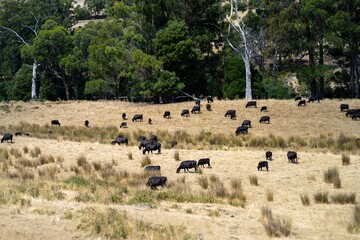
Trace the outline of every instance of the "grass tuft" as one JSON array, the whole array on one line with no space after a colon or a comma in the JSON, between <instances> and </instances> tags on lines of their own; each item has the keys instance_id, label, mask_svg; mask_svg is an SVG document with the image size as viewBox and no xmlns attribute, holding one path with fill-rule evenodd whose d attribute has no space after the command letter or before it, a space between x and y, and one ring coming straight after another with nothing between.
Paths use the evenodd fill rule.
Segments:
<instances>
[{"instance_id":1,"label":"grass tuft","mask_svg":"<svg viewBox=\"0 0 360 240\"><path fill-rule=\"evenodd\" d=\"M342 165L345 166L350 165L350 156L346 154L342 154Z\"/></svg>"},{"instance_id":2,"label":"grass tuft","mask_svg":"<svg viewBox=\"0 0 360 240\"><path fill-rule=\"evenodd\" d=\"M270 208L264 205L261 209L262 218L261 222L268 236L273 237L280 237L284 236L286 237L290 235L292 222L290 218L278 216L274 216Z\"/></svg>"},{"instance_id":3,"label":"grass tuft","mask_svg":"<svg viewBox=\"0 0 360 240\"><path fill-rule=\"evenodd\" d=\"M354 193L338 193L336 194L331 196L331 199L333 203L340 204L356 204L356 194Z\"/></svg>"},{"instance_id":4,"label":"grass tuft","mask_svg":"<svg viewBox=\"0 0 360 240\"><path fill-rule=\"evenodd\" d=\"M208 178L206 176L202 176L198 178L198 182L200 186L204 189L207 189L209 185Z\"/></svg>"},{"instance_id":5,"label":"grass tuft","mask_svg":"<svg viewBox=\"0 0 360 240\"><path fill-rule=\"evenodd\" d=\"M255 175L249 175L250 184L254 186L258 186L258 177Z\"/></svg>"},{"instance_id":6,"label":"grass tuft","mask_svg":"<svg viewBox=\"0 0 360 240\"><path fill-rule=\"evenodd\" d=\"M143 167L144 167L151 164L152 162L149 156L145 156L142 158L141 165Z\"/></svg>"},{"instance_id":7,"label":"grass tuft","mask_svg":"<svg viewBox=\"0 0 360 240\"><path fill-rule=\"evenodd\" d=\"M267 201L271 202L274 201L274 194L272 190L268 189L266 191L266 195Z\"/></svg>"},{"instance_id":8,"label":"grass tuft","mask_svg":"<svg viewBox=\"0 0 360 240\"><path fill-rule=\"evenodd\" d=\"M356 205L353 210L353 216L351 221L348 225L348 229L347 227L349 233L356 234L360 233L360 205Z\"/></svg>"},{"instance_id":9,"label":"grass tuft","mask_svg":"<svg viewBox=\"0 0 360 240\"><path fill-rule=\"evenodd\" d=\"M318 192L314 194L314 197L315 203L319 203L328 204L329 202L328 196L328 192Z\"/></svg>"},{"instance_id":10,"label":"grass tuft","mask_svg":"<svg viewBox=\"0 0 360 240\"><path fill-rule=\"evenodd\" d=\"M302 204L305 206L309 206L310 204L310 199L308 195L306 194L301 194L300 196Z\"/></svg>"},{"instance_id":11,"label":"grass tuft","mask_svg":"<svg viewBox=\"0 0 360 240\"><path fill-rule=\"evenodd\" d=\"M174 152L174 157L175 161L180 161L180 159L179 152L177 151Z\"/></svg>"}]
</instances>

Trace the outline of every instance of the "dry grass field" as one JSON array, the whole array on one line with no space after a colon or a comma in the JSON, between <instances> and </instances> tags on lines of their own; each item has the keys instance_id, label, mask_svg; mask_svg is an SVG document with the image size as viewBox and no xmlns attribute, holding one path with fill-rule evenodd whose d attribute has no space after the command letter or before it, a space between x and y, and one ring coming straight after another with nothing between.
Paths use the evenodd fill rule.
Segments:
<instances>
[{"instance_id":1,"label":"dry grass field","mask_svg":"<svg viewBox=\"0 0 360 240\"><path fill-rule=\"evenodd\" d=\"M340 103L347 103L353 108L360 108L360 100L326 100L319 103L311 103L299 108L294 100L257 100L258 108L245 108L246 100L226 101L213 101L211 111L206 111L203 101L201 114L192 114L188 117L180 117L181 109L191 109L194 103L190 102L159 105L130 103L113 101L33 102L29 103L13 102L0 104L0 134L22 132L31 136L15 136L12 144L0 143L0 223L2 232L0 239L238 239L268 239L275 237L290 239L360 239L360 143L355 140L360 137L360 120L353 120L340 111ZM148 177L143 172L145 162L161 166L161 175L168 178L167 187L150 190L145 184ZM136 145L136 136L141 135L148 136L156 134L163 146L161 154L153 153L143 155ZM210 157L212 168L202 168L196 173L175 172L181 160L197 160L205 157ZM257 171L258 161L264 161L267 150L273 151L273 160L269 162L269 171ZM246 118L253 122L248 134L235 136L235 130ZM119 133L130 139L130 146L109 144ZM286 154L290 149L298 152L299 164L288 163ZM236 110L238 117L234 120L224 117L225 112L230 109ZM127 114L127 128L119 128L123 111ZM133 114L144 114L144 122L131 122ZM270 115L270 124L259 124L259 118ZM172 119L164 119L162 115L165 110L171 111ZM61 126L50 126L51 119L59 119ZM178 141L177 146L172 149L167 142ZM260 106L267 106L268 112L260 112ZM91 123L89 129L83 126L86 119ZM148 117L152 119L153 124L147 124Z\"/></svg>"}]
</instances>

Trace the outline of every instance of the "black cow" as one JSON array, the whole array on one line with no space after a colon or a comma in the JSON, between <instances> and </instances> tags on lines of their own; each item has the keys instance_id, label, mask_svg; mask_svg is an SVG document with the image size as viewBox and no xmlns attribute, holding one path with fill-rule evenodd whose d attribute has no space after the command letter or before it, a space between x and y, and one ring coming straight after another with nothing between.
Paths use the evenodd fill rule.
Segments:
<instances>
[{"instance_id":1,"label":"black cow","mask_svg":"<svg viewBox=\"0 0 360 240\"><path fill-rule=\"evenodd\" d=\"M143 150L143 154L146 154L147 151L149 155L150 151L152 153L154 150L158 150L158 154L162 153L161 152L161 143L148 143Z\"/></svg>"},{"instance_id":2,"label":"black cow","mask_svg":"<svg viewBox=\"0 0 360 240\"><path fill-rule=\"evenodd\" d=\"M5 142L3 141L9 142L10 140L10 143L13 143L13 134L7 133L8 134L4 134L1 140L1 143Z\"/></svg>"},{"instance_id":3,"label":"black cow","mask_svg":"<svg viewBox=\"0 0 360 240\"><path fill-rule=\"evenodd\" d=\"M201 107L199 106L193 106L192 111L191 109L191 113L194 113L192 114L196 113L200 113L200 111Z\"/></svg>"},{"instance_id":4,"label":"black cow","mask_svg":"<svg viewBox=\"0 0 360 240\"><path fill-rule=\"evenodd\" d=\"M295 101L300 101L302 99L301 96L296 96L295 99Z\"/></svg>"},{"instance_id":5,"label":"black cow","mask_svg":"<svg viewBox=\"0 0 360 240\"><path fill-rule=\"evenodd\" d=\"M148 124L152 125L152 119L150 117L148 120Z\"/></svg>"},{"instance_id":6,"label":"black cow","mask_svg":"<svg viewBox=\"0 0 360 240\"><path fill-rule=\"evenodd\" d=\"M308 102L316 102L314 101L320 102L320 98L317 96L311 96L308 100Z\"/></svg>"},{"instance_id":7,"label":"black cow","mask_svg":"<svg viewBox=\"0 0 360 240\"><path fill-rule=\"evenodd\" d=\"M212 95L211 97L210 95L206 97L208 103L213 102L213 100Z\"/></svg>"},{"instance_id":8,"label":"black cow","mask_svg":"<svg viewBox=\"0 0 360 240\"><path fill-rule=\"evenodd\" d=\"M302 106L306 106L306 101L305 100L301 100L299 101L297 106L299 107Z\"/></svg>"},{"instance_id":9,"label":"black cow","mask_svg":"<svg viewBox=\"0 0 360 240\"><path fill-rule=\"evenodd\" d=\"M268 162L266 161L261 161L259 162L257 167L258 171L261 170L262 172L262 168L265 167L268 172Z\"/></svg>"},{"instance_id":10,"label":"black cow","mask_svg":"<svg viewBox=\"0 0 360 240\"><path fill-rule=\"evenodd\" d=\"M181 116L189 117L190 115L189 110L187 109L183 109L181 113Z\"/></svg>"},{"instance_id":11,"label":"black cow","mask_svg":"<svg viewBox=\"0 0 360 240\"><path fill-rule=\"evenodd\" d=\"M51 120L51 125L56 125L60 126L60 124L59 120Z\"/></svg>"},{"instance_id":12,"label":"black cow","mask_svg":"<svg viewBox=\"0 0 360 240\"><path fill-rule=\"evenodd\" d=\"M147 171L160 171L161 169L162 168L158 165L153 166L155 165L149 165L147 166L146 166L144 170Z\"/></svg>"},{"instance_id":13,"label":"black cow","mask_svg":"<svg viewBox=\"0 0 360 240\"><path fill-rule=\"evenodd\" d=\"M189 172L189 169L194 168L195 168L195 172L197 172L197 162L194 160L185 160L187 161L182 161L176 171L176 173L179 173L181 169L184 169L184 173L185 171Z\"/></svg>"},{"instance_id":14,"label":"black cow","mask_svg":"<svg viewBox=\"0 0 360 240\"><path fill-rule=\"evenodd\" d=\"M89 121L87 120L85 120L84 125L85 127L89 127Z\"/></svg>"},{"instance_id":15,"label":"black cow","mask_svg":"<svg viewBox=\"0 0 360 240\"><path fill-rule=\"evenodd\" d=\"M171 144L171 148L173 148L177 145L177 141L171 141L167 143Z\"/></svg>"},{"instance_id":16,"label":"black cow","mask_svg":"<svg viewBox=\"0 0 360 240\"><path fill-rule=\"evenodd\" d=\"M263 112L267 112L267 106L262 106L260 110L261 112L265 111Z\"/></svg>"},{"instance_id":17,"label":"black cow","mask_svg":"<svg viewBox=\"0 0 360 240\"><path fill-rule=\"evenodd\" d=\"M120 124L120 128L127 128L127 122L123 122Z\"/></svg>"},{"instance_id":18,"label":"black cow","mask_svg":"<svg viewBox=\"0 0 360 240\"><path fill-rule=\"evenodd\" d=\"M226 117L230 116L230 119L235 119L236 117L236 110L227 110L225 114L225 118Z\"/></svg>"},{"instance_id":19,"label":"black cow","mask_svg":"<svg viewBox=\"0 0 360 240\"><path fill-rule=\"evenodd\" d=\"M165 187L166 185L167 178L162 176L153 176L148 179L147 186L148 186L152 189L156 189L157 186L160 186Z\"/></svg>"},{"instance_id":20,"label":"black cow","mask_svg":"<svg viewBox=\"0 0 360 240\"><path fill-rule=\"evenodd\" d=\"M137 114L133 116L132 121L135 122L133 121L138 121L142 122L143 120L143 115L141 114Z\"/></svg>"},{"instance_id":21,"label":"black cow","mask_svg":"<svg viewBox=\"0 0 360 240\"><path fill-rule=\"evenodd\" d=\"M272 160L272 152L271 151L267 151L265 154L266 158L266 160Z\"/></svg>"},{"instance_id":22,"label":"black cow","mask_svg":"<svg viewBox=\"0 0 360 240\"><path fill-rule=\"evenodd\" d=\"M356 113L360 112L360 109L350 109L346 112L346 116L351 116L351 117Z\"/></svg>"},{"instance_id":23,"label":"black cow","mask_svg":"<svg viewBox=\"0 0 360 240\"><path fill-rule=\"evenodd\" d=\"M201 100L200 99L196 99L195 101L195 105L200 106Z\"/></svg>"},{"instance_id":24,"label":"black cow","mask_svg":"<svg viewBox=\"0 0 360 240\"><path fill-rule=\"evenodd\" d=\"M165 111L163 115L163 119L164 118L170 119L171 118L171 114L170 111Z\"/></svg>"},{"instance_id":25,"label":"black cow","mask_svg":"<svg viewBox=\"0 0 360 240\"><path fill-rule=\"evenodd\" d=\"M352 120L357 120L357 118L360 118L360 112L358 112L354 113L351 117L352 117Z\"/></svg>"},{"instance_id":26,"label":"black cow","mask_svg":"<svg viewBox=\"0 0 360 240\"><path fill-rule=\"evenodd\" d=\"M137 137L137 141L139 142L147 139L146 138L146 137L141 135Z\"/></svg>"},{"instance_id":27,"label":"black cow","mask_svg":"<svg viewBox=\"0 0 360 240\"><path fill-rule=\"evenodd\" d=\"M122 113L122 118L123 120L127 120L126 117L126 113Z\"/></svg>"},{"instance_id":28,"label":"black cow","mask_svg":"<svg viewBox=\"0 0 360 240\"><path fill-rule=\"evenodd\" d=\"M340 106L340 110L341 112L349 110L349 105L347 104L341 104Z\"/></svg>"},{"instance_id":29,"label":"black cow","mask_svg":"<svg viewBox=\"0 0 360 240\"><path fill-rule=\"evenodd\" d=\"M257 102L255 101L248 101L246 105L246 108L251 107L257 107Z\"/></svg>"},{"instance_id":30,"label":"black cow","mask_svg":"<svg viewBox=\"0 0 360 240\"><path fill-rule=\"evenodd\" d=\"M21 136L23 134L21 132L17 132L13 135L17 136Z\"/></svg>"},{"instance_id":31,"label":"black cow","mask_svg":"<svg viewBox=\"0 0 360 240\"><path fill-rule=\"evenodd\" d=\"M251 121L249 120L243 120L242 125L243 126L247 126L245 127L251 128Z\"/></svg>"},{"instance_id":32,"label":"black cow","mask_svg":"<svg viewBox=\"0 0 360 240\"><path fill-rule=\"evenodd\" d=\"M262 116L259 121L261 123L268 123L269 125L270 121L270 117L268 116Z\"/></svg>"},{"instance_id":33,"label":"black cow","mask_svg":"<svg viewBox=\"0 0 360 240\"><path fill-rule=\"evenodd\" d=\"M149 139L149 140L154 142L158 142L158 137L155 135L151 135Z\"/></svg>"},{"instance_id":34,"label":"black cow","mask_svg":"<svg viewBox=\"0 0 360 240\"><path fill-rule=\"evenodd\" d=\"M140 151L141 149L146 147L147 145L151 143L156 143L150 140L148 140L144 139L146 140L141 140L138 146Z\"/></svg>"},{"instance_id":35,"label":"black cow","mask_svg":"<svg viewBox=\"0 0 360 240\"><path fill-rule=\"evenodd\" d=\"M211 108L211 104L207 103L209 104L206 104L206 107L207 111L211 111L212 109Z\"/></svg>"},{"instance_id":36,"label":"black cow","mask_svg":"<svg viewBox=\"0 0 360 240\"><path fill-rule=\"evenodd\" d=\"M247 134L248 132L248 127L246 126L239 126L236 130L235 132L237 137L240 133L242 133Z\"/></svg>"},{"instance_id":37,"label":"black cow","mask_svg":"<svg viewBox=\"0 0 360 240\"><path fill-rule=\"evenodd\" d=\"M120 135L112 142L113 146L115 144L121 145L119 144L126 144L124 145L128 146L128 138Z\"/></svg>"},{"instance_id":38,"label":"black cow","mask_svg":"<svg viewBox=\"0 0 360 240\"><path fill-rule=\"evenodd\" d=\"M293 163L297 163L298 161L297 153L294 151L288 151L287 155L288 159L289 162Z\"/></svg>"},{"instance_id":39,"label":"black cow","mask_svg":"<svg viewBox=\"0 0 360 240\"><path fill-rule=\"evenodd\" d=\"M201 158L200 160L199 158L197 165L200 166L205 167L203 166L207 164L209 169L210 168L211 168L210 162L210 158Z\"/></svg>"}]
</instances>

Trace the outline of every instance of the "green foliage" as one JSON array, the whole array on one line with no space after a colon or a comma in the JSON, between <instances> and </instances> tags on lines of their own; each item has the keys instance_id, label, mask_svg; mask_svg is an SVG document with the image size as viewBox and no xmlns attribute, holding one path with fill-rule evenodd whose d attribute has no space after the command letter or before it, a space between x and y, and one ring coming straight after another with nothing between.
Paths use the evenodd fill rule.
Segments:
<instances>
[{"instance_id":1,"label":"green foliage","mask_svg":"<svg viewBox=\"0 0 360 240\"><path fill-rule=\"evenodd\" d=\"M28 101L31 97L31 92L32 72L32 67L33 66L24 64L18 71L15 75L13 79L13 84L8 94L9 98L15 100L19 100Z\"/></svg>"},{"instance_id":2,"label":"green foliage","mask_svg":"<svg viewBox=\"0 0 360 240\"><path fill-rule=\"evenodd\" d=\"M85 85L84 94L87 95L91 95L92 97L99 98L104 98L106 94L107 90L107 83L105 80L99 79L94 79L96 80L91 80L86 82Z\"/></svg>"},{"instance_id":3,"label":"green foliage","mask_svg":"<svg viewBox=\"0 0 360 240\"><path fill-rule=\"evenodd\" d=\"M280 79L273 78L269 77L270 78L264 78L262 82L263 87L264 87L266 98L275 99L287 99L291 98L294 94L292 89L284 82Z\"/></svg>"}]
</instances>

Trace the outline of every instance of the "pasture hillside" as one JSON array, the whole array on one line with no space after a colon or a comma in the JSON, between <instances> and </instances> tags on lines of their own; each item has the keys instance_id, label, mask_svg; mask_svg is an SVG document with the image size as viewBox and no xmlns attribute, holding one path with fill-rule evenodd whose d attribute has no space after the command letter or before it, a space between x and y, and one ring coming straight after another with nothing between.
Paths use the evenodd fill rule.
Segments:
<instances>
[{"instance_id":1,"label":"pasture hillside","mask_svg":"<svg viewBox=\"0 0 360 240\"><path fill-rule=\"evenodd\" d=\"M14 136L14 143L0 143L0 221L4 239L105 239L114 238L143 239L268 239L272 236L288 237L286 239L359 239L360 223L358 213L360 193L360 167L359 146L356 139L360 137L360 120L353 120L340 111L340 103L347 103L353 108L360 108L359 100L326 100L319 103L310 103L305 107L298 107L294 100L257 100L258 108L245 108L246 100L212 102L212 111L206 111L203 101L201 114L191 114L188 118L179 116L182 109L191 109L194 103L189 102L159 105L107 101L39 102L24 103L20 102L1 103L0 108L0 133L28 132L31 136ZM148 177L143 170L145 162L161 166L161 175L168 178L167 187L151 190L144 185ZM148 136L155 133L164 147L160 154L154 153L143 155L136 145L136 136L141 134ZM210 157L212 168L202 168L196 174L192 168L190 173L175 173L180 161ZM259 161L264 161L266 150L273 150L273 160L269 162L269 171L258 171L256 167ZM235 136L235 129L246 119L252 120L248 135ZM130 146L109 144L118 133L130 137ZM288 150L297 150L300 164L288 163L286 155ZM237 110L237 118L233 120L223 117L227 109ZM119 128L122 111L127 114L127 128ZM131 122L133 114L144 114L144 122ZM271 117L270 124L259 124L259 118L266 115ZM173 139L179 142L173 150L165 143ZM165 119L161 116L165 110L171 111L172 119ZM61 126L50 126L51 119L59 119ZM260 106L267 106L268 112L260 112ZM83 127L85 119L89 120L90 128ZM148 117L153 120L152 126L147 123Z\"/></svg>"}]
</instances>

